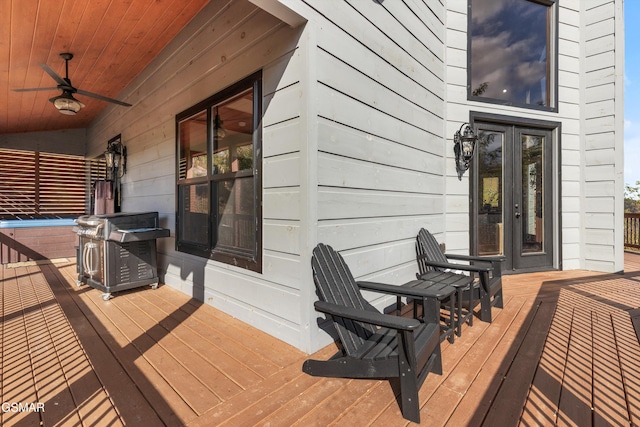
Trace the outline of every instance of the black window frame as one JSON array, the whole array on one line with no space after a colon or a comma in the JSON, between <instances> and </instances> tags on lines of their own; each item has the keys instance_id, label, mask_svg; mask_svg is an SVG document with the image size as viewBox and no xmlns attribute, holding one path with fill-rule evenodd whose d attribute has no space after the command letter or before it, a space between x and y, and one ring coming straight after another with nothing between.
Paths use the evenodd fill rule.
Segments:
<instances>
[{"instance_id":1,"label":"black window frame","mask_svg":"<svg viewBox=\"0 0 640 427\"><path fill-rule=\"evenodd\" d=\"M243 268L262 274L262 128L261 124L262 114L262 70L259 70L176 115L175 120L176 162L176 221L175 225L176 235L176 250ZM253 132L252 136L253 152L253 180L255 231L255 247L252 254L243 253L217 247L217 238L216 234L218 218L217 208L213 190L215 185L225 179L229 179L232 174L226 173L222 178L212 172L213 166L215 113L213 108L251 89L253 90ZM207 175L203 177L187 178L181 178L181 158L180 123L205 111L207 118ZM208 229L202 231L207 233L207 245L182 240L181 189L190 185L207 183L208 189L209 204L208 211ZM248 176L246 170L237 172L233 180Z\"/></svg>"},{"instance_id":2,"label":"black window frame","mask_svg":"<svg viewBox=\"0 0 640 427\"><path fill-rule=\"evenodd\" d=\"M558 62L559 54L559 10L558 0L520 0L547 6L549 9L550 18L549 33L549 46L553 51L548 54L549 62L548 67L550 106L542 106L534 104L520 103L516 103L500 99L473 95L472 80L472 0L467 0L467 9L468 13L467 28L467 100L491 104L509 106L531 110L535 110L553 112L558 112L558 84L559 66Z\"/></svg>"}]
</instances>

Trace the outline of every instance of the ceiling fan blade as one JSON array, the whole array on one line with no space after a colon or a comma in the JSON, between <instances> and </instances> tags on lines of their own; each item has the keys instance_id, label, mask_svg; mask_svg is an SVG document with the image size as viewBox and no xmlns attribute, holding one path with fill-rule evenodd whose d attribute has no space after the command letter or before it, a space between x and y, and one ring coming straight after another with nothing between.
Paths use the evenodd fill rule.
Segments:
<instances>
[{"instance_id":1,"label":"ceiling fan blade","mask_svg":"<svg viewBox=\"0 0 640 427\"><path fill-rule=\"evenodd\" d=\"M58 88L56 87L48 87L46 88L30 88L16 89L12 89L13 91L18 92L26 92L41 91L58 90Z\"/></svg>"},{"instance_id":2,"label":"ceiling fan blade","mask_svg":"<svg viewBox=\"0 0 640 427\"><path fill-rule=\"evenodd\" d=\"M87 96L104 101L117 104L123 106L129 107L133 105L127 103L114 99L110 98L97 94L78 89L77 88L76 93Z\"/></svg>"},{"instance_id":3,"label":"ceiling fan blade","mask_svg":"<svg viewBox=\"0 0 640 427\"><path fill-rule=\"evenodd\" d=\"M59 85L67 87L71 87L69 82L66 81L61 77L52 69L46 64L42 63L39 64Z\"/></svg>"}]
</instances>

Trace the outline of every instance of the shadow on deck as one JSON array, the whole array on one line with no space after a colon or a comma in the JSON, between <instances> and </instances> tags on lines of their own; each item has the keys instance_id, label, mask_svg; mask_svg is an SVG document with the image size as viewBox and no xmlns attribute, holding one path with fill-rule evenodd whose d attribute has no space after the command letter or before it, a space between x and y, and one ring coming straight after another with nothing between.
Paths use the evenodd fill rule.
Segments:
<instances>
[{"instance_id":1,"label":"shadow on deck","mask_svg":"<svg viewBox=\"0 0 640 427\"><path fill-rule=\"evenodd\" d=\"M386 381L353 380L309 377L300 370L307 355L165 285L154 291L139 289L121 293L106 303L92 287L75 287L75 263L59 263L1 269L2 363L2 425L163 425L264 425L279 426L302 425L407 425L396 401L397 386ZM476 320L453 345L443 343L443 376L430 375L420 390L421 416L424 425L476 426L543 425L640 425L640 346L632 320L640 318L640 255L625 254L626 274L599 274L581 271L539 273L504 277L505 308L496 311L492 325ZM313 357L328 358L335 352L335 346L326 347Z\"/></svg>"}]
</instances>

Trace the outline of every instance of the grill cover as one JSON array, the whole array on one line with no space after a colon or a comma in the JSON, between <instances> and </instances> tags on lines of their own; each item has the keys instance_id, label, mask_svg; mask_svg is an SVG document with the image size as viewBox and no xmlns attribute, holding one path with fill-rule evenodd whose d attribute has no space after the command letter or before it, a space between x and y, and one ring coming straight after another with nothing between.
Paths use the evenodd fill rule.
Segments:
<instances>
[{"instance_id":1,"label":"grill cover","mask_svg":"<svg viewBox=\"0 0 640 427\"><path fill-rule=\"evenodd\" d=\"M169 236L170 230L159 227L158 212L146 212L144 213L119 213L81 216L76 220L77 226L75 230L79 237L78 268L78 285L85 283L104 292L104 298L109 299L111 292L147 285L157 286L158 282L156 260L156 238Z\"/></svg>"},{"instance_id":2,"label":"grill cover","mask_svg":"<svg viewBox=\"0 0 640 427\"><path fill-rule=\"evenodd\" d=\"M96 239L109 240L121 242L147 240L169 236L170 230L159 227L159 220L157 212L134 213L122 212L120 213L81 216L76 221L78 225L75 230L79 235L84 235Z\"/></svg>"}]
</instances>

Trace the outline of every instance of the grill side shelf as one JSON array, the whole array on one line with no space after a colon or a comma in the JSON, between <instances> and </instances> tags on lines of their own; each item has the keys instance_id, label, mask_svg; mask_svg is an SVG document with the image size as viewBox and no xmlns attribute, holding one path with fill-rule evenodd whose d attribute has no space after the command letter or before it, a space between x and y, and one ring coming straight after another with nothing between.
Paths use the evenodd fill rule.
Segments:
<instances>
[{"instance_id":1,"label":"grill side shelf","mask_svg":"<svg viewBox=\"0 0 640 427\"><path fill-rule=\"evenodd\" d=\"M122 243L127 242L150 240L170 236L170 230L162 228L141 228L143 229L138 229L116 230L111 232L108 237L108 240Z\"/></svg>"}]
</instances>

